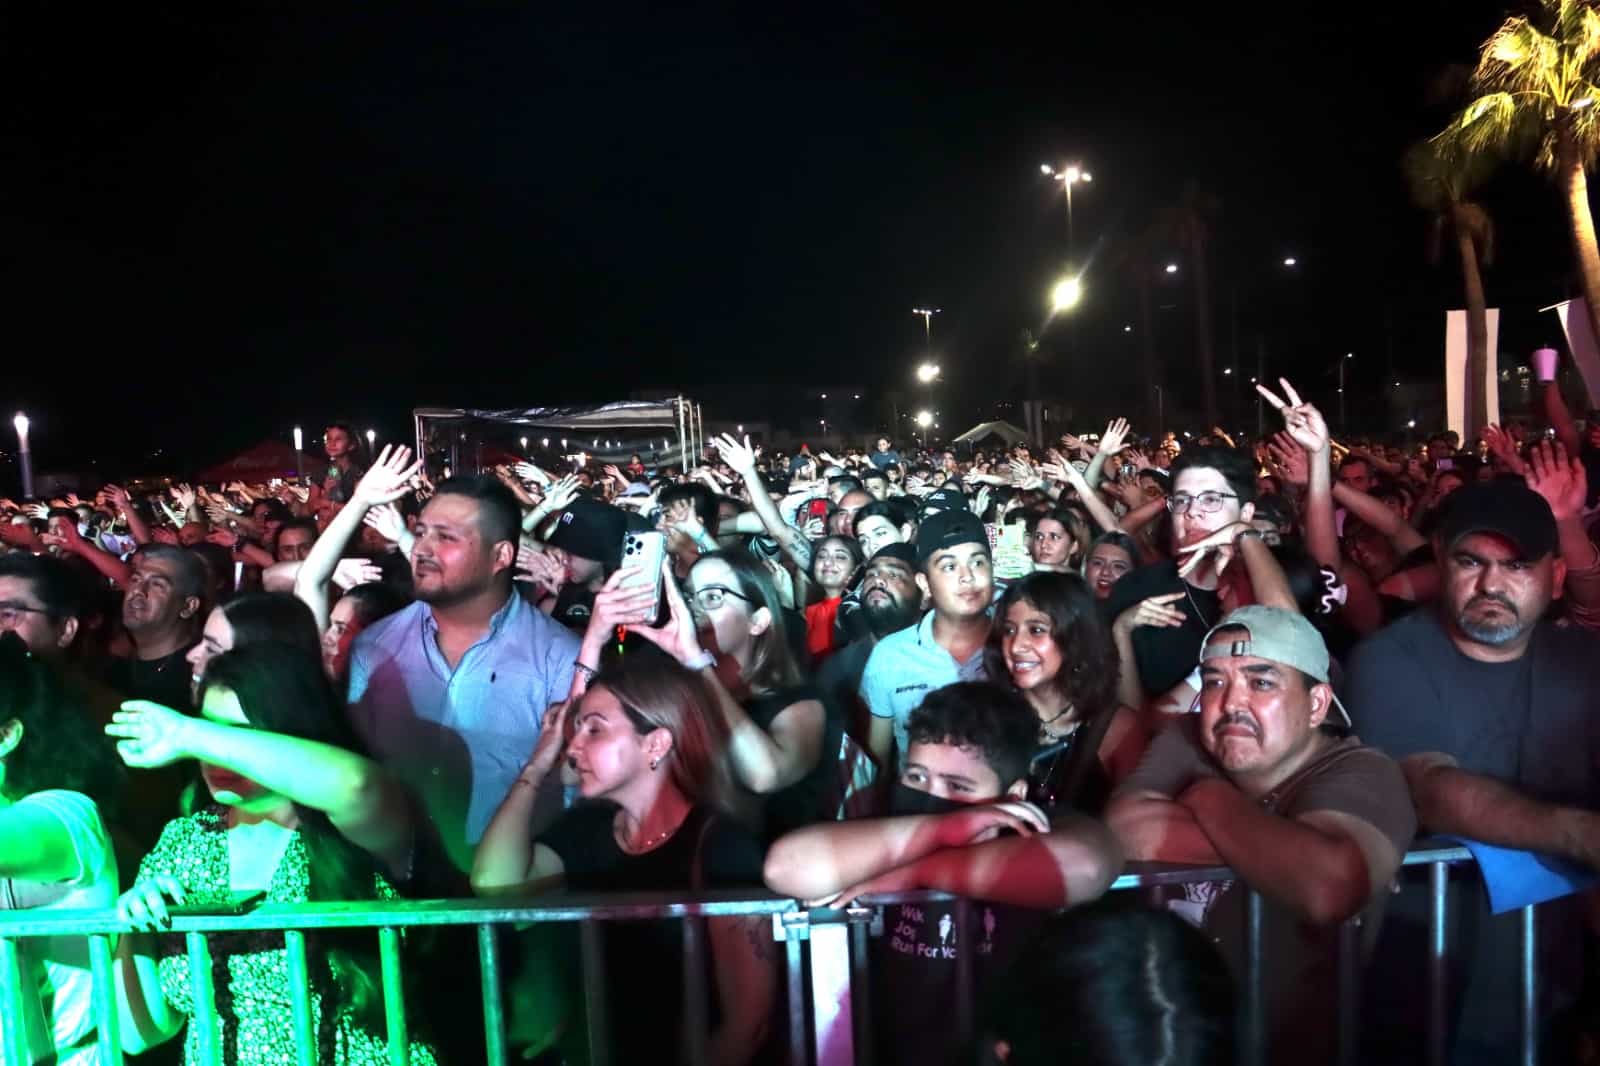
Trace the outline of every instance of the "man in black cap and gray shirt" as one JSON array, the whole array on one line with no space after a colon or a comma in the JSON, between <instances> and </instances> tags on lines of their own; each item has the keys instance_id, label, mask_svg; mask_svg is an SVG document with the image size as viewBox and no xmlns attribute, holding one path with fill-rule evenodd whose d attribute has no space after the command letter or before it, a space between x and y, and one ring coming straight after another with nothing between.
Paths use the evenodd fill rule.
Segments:
<instances>
[{"instance_id":1,"label":"man in black cap and gray shirt","mask_svg":"<svg viewBox=\"0 0 1600 1066\"><path fill-rule=\"evenodd\" d=\"M1442 586L1435 611L1418 610L1360 644L1349 662L1346 700L1362 738L1399 760L1405 770L1423 830L1562 858L1600 869L1600 717L1592 709L1600 684L1600 647L1592 633L1543 620L1550 603L1561 596L1565 575L1552 509L1543 497L1514 479L1499 479L1458 489L1434 539ZM1461 965L1451 984L1455 1020L1450 1062L1501 1063L1516 1059L1519 915L1489 916L1480 878L1456 877L1451 905L1455 939L1449 955ZM1415 879L1396 901L1382 935L1363 1027L1373 1044L1363 1062L1415 1062L1425 1010L1419 990L1425 987L1427 899ZM1571 897L1541 906L1538 919L1542 1019L1573 1004L1581 978L1582 897Z\"/></svg>"}]
</instances>

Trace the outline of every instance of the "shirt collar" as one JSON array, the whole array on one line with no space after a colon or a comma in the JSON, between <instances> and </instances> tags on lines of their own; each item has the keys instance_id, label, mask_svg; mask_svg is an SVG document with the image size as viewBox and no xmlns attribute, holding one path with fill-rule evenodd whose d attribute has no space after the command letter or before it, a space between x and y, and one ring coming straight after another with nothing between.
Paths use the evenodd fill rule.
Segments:
<instances>
[{"instance_id":1,"label":"shirt collar","mask_svg":"<svg viewBox=\"0 0 1600 1066\"><path fill-rule=\"evenodd\" d=\"M497 636L504 625L518 610L521 598L513 588L506 602L491 618L488 633L484 640L492 639ZM425 606L422 617L424 633L429 635L436 634L439 628L432 609Z\"/></svg>"}]
</instances>

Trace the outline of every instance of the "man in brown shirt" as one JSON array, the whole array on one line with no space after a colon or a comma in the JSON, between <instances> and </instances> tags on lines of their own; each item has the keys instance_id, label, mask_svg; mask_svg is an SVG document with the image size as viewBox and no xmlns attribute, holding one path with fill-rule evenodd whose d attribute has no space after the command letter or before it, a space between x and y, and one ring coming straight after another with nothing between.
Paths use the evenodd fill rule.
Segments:
<instances>
[{"instance_id":1,"label":"man in brown shirt","mask_svg":"<svg viewBox=\"0 0 1600 1066\"><path fill-rule=\"evenodd\" d=\"M1186 885L1168 905L1210 934L1243 978L1245 885L1265 896L1264 961L1270 1060L1306 1062L1335 1050L1336 948L1339 923L1361 914L1368 943L1377 926L1387 889L1415 831L1415 816L1402 772L1388 756L1323 726L1337 702L1328 683L1328 655L1320 635L1301 615L1278 608L1251 606L1233 612L1208 634L1202 646L1201 708L1156 738L1139 767L1113 796L1106 817L1129 859L1231 866L1243 882Z\"/></svg>"}]
</instances>

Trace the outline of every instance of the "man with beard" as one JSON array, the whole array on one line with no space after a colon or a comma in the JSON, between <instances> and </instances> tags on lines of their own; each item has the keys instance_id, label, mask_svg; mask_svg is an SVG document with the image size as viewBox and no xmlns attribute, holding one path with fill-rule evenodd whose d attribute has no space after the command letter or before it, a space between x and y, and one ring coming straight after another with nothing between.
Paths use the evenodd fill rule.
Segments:
<instances>
[{"instance_id":1,"label":"man with beard","mask_svg":"<svg viewBox=\"0 0 1600 1066\"><path fill-rule=\"evenodd\" d=\"M113 660L105 680L128 698L154 701L173 708L185 709L191 706L191 674L185 655L198 639L202 605L205 593L205 572L200 559L187 549L168 545L145 545L133 558L122 607L122 622L135 648L131 658Z\"/></svg>"},{"instance_id":2,"label":"man with beard","mask_svg":"<svg viewBox=\"0 0 1600 1066\"><path fill-rule=\"evenodd\" d=\"M985 680L984 649L989 633L989 612L993 597L992 554L983 525L970 511L959 509L931 514L918 526L916 583L933 607L918 624L881 639L870 653L862 676L860 694L872 714L867 748L884 774L893 777L899 768L890 761L891 748L897 747L902 759L907 749L906 721L930 691L961 681Z\"/></svg>"},{"instance_id":3,"label":"man with beard","mask_svg":"<svg viewBox=\"0 0 1600 1066\"><path fill-rule=\"evenodd\" d=\"M416 603L370 626L356 641L351 655L349 700L352 723L373 754L409 786L436 827L449 857L459 870L470 870L473 847L538 740L545 710L568 695L580 639L514 593L512 582L521 518L515 498L494 476L455 477L440 484L419 517L411 560Z\"/></svg>"},{"instance_id":4,"label":"man with beard","mask_svg":"<svg viewBox=\"0 0 1600 1066\"><path fill-rule=\"evenodd\" d=\"M1333 1060L1339 924L1359 914L1369 937L1376 930L1389 887L1417 824L1403 776L1394 761L1352 736L1339 737L1322 727L1343 717L1328 681L1329 656L1322 638L1303 615L1259 604L1232 612L1202 640L1200 713L1183 716L1154 740L1138 768L1115 792L1105 814L1128 859L1231 866L1239 881L1183 885L1171 908L1213 936L1241 980L1244 975L1246 885L1266 897L1265 963L1270 1062Z\"/></svg>"},{"instance_id":5,"label":"man with beard","mask_svg":"<svg viewBox=\"0 0 1600 1066\"><path fill-rule=\"evenodd\" d=\"M835 707L844 713L852 735L865 740L869 736L870 714L860 695L861 681L868 659L879 640L916 622L921 613L923 594L915 580L916 549L908 543L888 543L867 561L858 590L860 605L854 617L866 631L831 655L818 673L818 683Z\"/></svg>"},{"instance_id":6,"label":"man with beard","mask_svg":"<svg viewBox=\"0 0 1600 1066\"><path fill-rule=\"evenodd\" d=\"M1434 549L1442 570L1437 611L1415 610L1358 646L1348 666L1348 689L1363 737L1403 763L1424 830L1567 859L1591 871L1600 869L1600 720L1592 711L1593 694L1600 691L1600 649L1590 633L1543 620L1547 609L1562 593L1566 573L1555 516L1545 497L1515 479L1499 479L1457 489L1435 535ZM1456 1001L1453 1062L1512 1062L1517 1048L1519 914L1488 915L1480 877L1452 878L1451 910L1456 938L1447 955L1464 962L1464 979L1450 982ZM1396 901L1379 949L1384 988L1369 996L1364 1028L1374 1044L1362 1061L1403 1062L1416 1047L1405 1030L1420 1015L1428 910L1424 884L1412 882ZM1538 923L1541 1000L1545 1015L1573 1004L1581 977L1581 898L1570 897L1540 907Z\"/></svg>"}]
</instances>

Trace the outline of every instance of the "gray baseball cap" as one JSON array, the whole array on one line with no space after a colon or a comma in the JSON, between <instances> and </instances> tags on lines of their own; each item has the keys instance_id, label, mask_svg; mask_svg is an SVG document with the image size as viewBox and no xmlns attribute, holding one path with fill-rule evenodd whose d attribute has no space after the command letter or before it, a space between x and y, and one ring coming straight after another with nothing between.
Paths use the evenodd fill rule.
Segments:
<instances>
[{"instance_id":1,"label":"gray baseball cap","mask_svg":"<svg viewBox=\"0 0 1600 1066\"><path fill-rule=\"evenodd\" d=\"M1322 683L1329 683L1330 658L1323 637L1303 615L1286 609L1260 605L1251 605L1234 610L1208 632L1202 644L1201 660L1246 656L1264 659L1296 669ZM1212 645L1212 638L1221 629L1242 628L1247 631L1247 639ZM1348 728L1352 724L1347 712L1335 694L1333 701Z\"/></svg>"}]
</instances>

